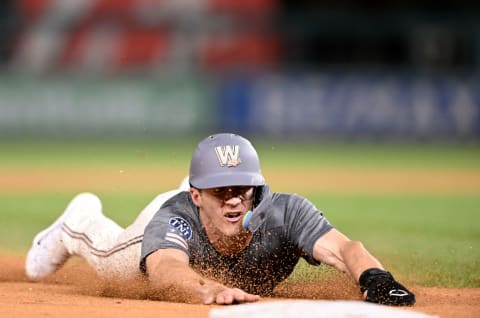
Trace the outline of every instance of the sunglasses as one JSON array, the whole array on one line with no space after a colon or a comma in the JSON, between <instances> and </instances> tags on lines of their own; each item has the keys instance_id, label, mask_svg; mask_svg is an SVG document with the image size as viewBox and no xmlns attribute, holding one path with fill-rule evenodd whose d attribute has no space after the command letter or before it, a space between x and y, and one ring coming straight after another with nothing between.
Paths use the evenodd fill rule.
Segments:
<instances>
[{"instance_id":1,"label":"sunglasses","mask_svg":"<svg viewBox=\"0 0 480 318\"><path fill-rule=\"evenodd\" d=\"M213 196L218 199L225 202L235 197L239 198L243 201L252 200L254 192L254 187L250 186L234 186L230 187L223 187L207 189L202 190Z\"/></svg>"}]
</instances>

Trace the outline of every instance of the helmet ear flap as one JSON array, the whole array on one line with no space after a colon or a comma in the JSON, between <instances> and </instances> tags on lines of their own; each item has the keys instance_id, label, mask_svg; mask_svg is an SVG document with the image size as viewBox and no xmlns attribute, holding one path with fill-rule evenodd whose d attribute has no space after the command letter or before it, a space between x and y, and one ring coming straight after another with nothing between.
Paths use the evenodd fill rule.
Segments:
<instances>
[{"instance_id":1,"label":"helmet ear flap","mask_svg":"<svg viewBox=\"0 0 480 318\"><path fill-rule=\"evenodd\" d=\"M242 223L244 228L248 231L253 232L257 231L267 217L267 213L271 210L272 198L270 194L269 186L267 185L256 187L254 196L253 209L247 212L244 217Z\"/></svg>"},{"instance_id":2,"label":"helmet ear flap","mask_svg":"<svg viewBox=\"0 0 480 318\"><path fill-rule=\"evenodd\" d=\"M257 186L254 188L254 192L253 205L252 209L254 209L258 206L265 196L269 194L269 189L268 185L265 185L261 186Z\"/></svg>"}]
</instances>

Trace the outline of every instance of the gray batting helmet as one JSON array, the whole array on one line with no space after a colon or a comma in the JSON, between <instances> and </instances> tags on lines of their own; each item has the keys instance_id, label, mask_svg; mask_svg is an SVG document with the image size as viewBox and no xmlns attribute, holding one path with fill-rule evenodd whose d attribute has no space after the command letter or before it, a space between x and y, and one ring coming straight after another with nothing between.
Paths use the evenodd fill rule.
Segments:
<instances>
[{"instance_id":1,"label":"gray batting helmet","mask_svg":"<svg viewBox=\"0 0 480 318\"><path fill-rule=\"evenodd\" d=\"M192 186L199 189L203 189L228 186L261 186L265 185L265 180L261 172L258 155L255 149L248 140L238 135L229 133L222 133L209 136L199 143L191 159L189 177L189 181Z\"/></svg>"}]
</instances>

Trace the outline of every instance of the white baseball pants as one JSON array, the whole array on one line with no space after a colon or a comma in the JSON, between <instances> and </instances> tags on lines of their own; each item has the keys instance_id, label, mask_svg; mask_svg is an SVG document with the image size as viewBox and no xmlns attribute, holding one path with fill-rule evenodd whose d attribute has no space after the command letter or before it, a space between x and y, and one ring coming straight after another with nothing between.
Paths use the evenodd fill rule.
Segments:
<instances>
[{"instance_id":1,"label":"white baseball pants","mask_svg":"<svg viewBox=\"0 0 480 318\"><path fill-rule=\"evenodd\" d=\"M62 241L70 255L77 255L85 259L101 278L116 278L129 279L139 275L139 266L144 229L149 222L165 201L182 191L188 191L189 187L187 178L178 189L160 194L151 201L141 212L132 224L124 229L112 220L103 215L100 200L94 205L90 204L82 206L81 200L72 208L75 209L62 224Z\"/></svg>"}]
</instances>

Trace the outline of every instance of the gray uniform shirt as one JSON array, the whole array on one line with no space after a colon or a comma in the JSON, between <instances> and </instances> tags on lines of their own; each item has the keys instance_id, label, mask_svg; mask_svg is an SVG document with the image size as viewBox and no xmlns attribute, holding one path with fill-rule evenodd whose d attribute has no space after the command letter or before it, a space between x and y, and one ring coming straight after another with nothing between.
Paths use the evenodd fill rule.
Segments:
<instances>
[{"instance_id":1,"label":"gray uniform shirt","mask_svg":"<svg viewBox=\"0 0 480 318\"><path fill-rule=\"evenodd\" d=\"M197 207L193 204L189 192L182 192L168 200L155 215L145 229L141 254L140 269L146 273L145 257L159 249L172 248L179 249L188 254L190 265L195 271L204 276L215 280L228 286L242 289L248 292L263 295L269 295L277 284L288 277L301 257L305 258L307 262L313 265L320 265L313 257L313 246L317 239L329 231L333 227L322 214L310 201L297 195L272 193L272 201L265 218L258 230L253 233L253 237L249 245L239 253L227 256L219 253L209 241L198 214Z\"/></svg>"}]
</instances>

